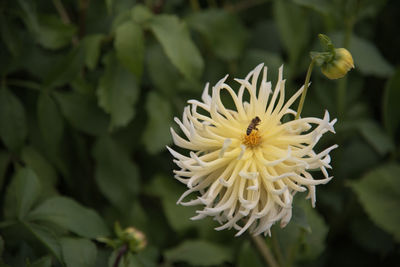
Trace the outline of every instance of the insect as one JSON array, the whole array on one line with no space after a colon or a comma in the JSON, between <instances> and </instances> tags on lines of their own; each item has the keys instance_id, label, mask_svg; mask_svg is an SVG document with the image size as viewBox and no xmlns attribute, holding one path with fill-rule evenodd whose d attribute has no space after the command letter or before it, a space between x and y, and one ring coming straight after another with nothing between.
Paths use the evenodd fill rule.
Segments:
<instances>
[{"instance_id":1,"label":"insect","mask_svg":"<svg viewBox=\"0 0 400 267\"><path fill-rule=\"evenodd\" d=\"M257 115L256 117L252 119L246 131L246 134L249 136L253 129L254 130L258 130L257 127L261 121L259 117Z\"/></svg>"}]
</instances>

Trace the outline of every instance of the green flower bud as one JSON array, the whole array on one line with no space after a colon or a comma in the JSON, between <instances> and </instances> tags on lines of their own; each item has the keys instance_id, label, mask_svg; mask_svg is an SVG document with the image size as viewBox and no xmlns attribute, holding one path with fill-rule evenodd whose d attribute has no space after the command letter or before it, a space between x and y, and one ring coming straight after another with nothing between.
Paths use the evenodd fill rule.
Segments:
<instances>
[{"instance_id":1,"label":"green flower bud","mask_svg":"<svg viewBox=\"0 0 400 267\"><path fill-rule=\"evenodd\" d=\"M137 252L145 248L147 244L146 236L140 231L132 227L128 227L122 232L124 233L123 237L125 241L126 242L127 242L129 246L129 250L132 252Z\"/></svg>"},{"instance_id":2,"label":"green flower bud","mask_svg":"<svg viewBox=\"0 0 400 267\"><path fill-rule=\"evenodd\" d=\"M348 50L344 48L338 48L336 49L335 50L335 56L332 61L328 62L325 62L322 66L321 70L324 75L330 79L336 79L344 77L349 70L353 68L354 68L354 62L352 56Z\"/></svg>"},{"instance_id":3,"label":"green flower bud","mask_svg":"<svg viewBox=\"0 0 400 267\"><path fill-rule=\"evenodd\" d=\"M145 234L133 227L129 227L122 229L120 225L117 221L115 224L114 230L116 234L117 238L116 239L112 239L105 237L100 237L96 239L96 240L109 246L115 249L119 249L125 246L130 250L128 251L135 253L140 251L144 249L147 244L147 240Z\"/></svg>"}]
</instances>

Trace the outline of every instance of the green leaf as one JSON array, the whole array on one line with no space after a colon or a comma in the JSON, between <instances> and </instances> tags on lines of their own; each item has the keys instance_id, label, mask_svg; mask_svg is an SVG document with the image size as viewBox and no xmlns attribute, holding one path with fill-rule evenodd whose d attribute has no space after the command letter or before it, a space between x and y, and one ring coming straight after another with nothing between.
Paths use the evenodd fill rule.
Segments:
<instances>
[{"instance_id":1,"label":"green leaf","mask_svg":"<svg viewBox=\"0 0 400 267\"><path fill-rule=\"evenodd\" d=\"M177 93L177 86L182 80L181 76L179 72L169 60L163 51L160 45L158 44L147 47L146 52L146 63L148 70L148 74L152 82L157 89L167 95L172 95Z\"/></svg>"},{"instance_id":2,"label":"green leaf","mask_svg":"<svg viewBox=\"0 0 400 267\"><path fill-rule=\"evenodd\" d=\"M50 191L54 191L54 188L53 188L57 181L57 174L55 170L51 164L37 151L32 147L25 147L21 153L21 157L25 164L34 171L38 178L45 194L50 193Z\"/></svg>"},{"instance_id":3,"label":"green leaf","mask_svg":"<svg viewBox=\"0 0 400 267\"><path fill-rule=\"evenodd\" d=\"M361 133L367 141L369 143L370 143L373 148L382 156L389 152L393 151L395 148L395 146L393 142L380 126L374 121L372 120L364 120L356 122Z\"/></svg>"},{"instance_id":4,"label":"green leaf","mask_svg":"<svg viewBox=\"0 0 400 267\"><path fill-rule=\"evenodd\" d=\"M29 73L40 81L45 81L49 76L53 72L56 65L60 64L61 60L66 56L66 52L61 53L57 53L51 52L31 43L24 43L25 47L20 56L21 57L21 68ZM33 88L37 87L38 90L42 90L46 88L44 88L43 83L39 84L37 82L29 81L24 81L28 88Z\"/></svg>"},{"instance_id":5,"label":"green leaf","mask_svg":"<svg viewBox=\"0 0 400 267\"><path fill-rule=\"evenodd\" d=\"M396 164L386 164L368 173L360 180L348 183L357 195L360 202L372 221L387 232L391 233L398 242L400 241L400 213L392 211L397 211L400 204L400 180L398 176L400 172L400 165Z\"/></svg>"},{"instance_id":6,"label":"green leaf","mask_svg":"<svg viewBox=\"0 0 400 267\"><path fill-rule=\"evenodd\" d=\"M238 255L238 261L237 266L240 267L246 267L250 266L255 267L260 267L264 266L263 262L261 260L256 250L251 245L249 241L244 241L246 242L243 242Z\"/></svg>"},{"instance_id":7,"label":"green leaf","mask_svg":"<svg viewBox=\"0 0 400 267\"><path fill-rule=\"evenodd\" d=\"M38 124L44 141L51 150L53 152L57 151L60 144L63 133L64 127L63 119L60 112L59 108L54 100L50 95L46 93L41 93L38 99L37 108Z\"/></svg>"},{"instance_id":8,"label":"green leaf","mask_svg":"<svg viewBox=\"0 0 400 267\"><path fill-rule=\"evenodd\" d=\"M83 44L71 50L69 53L68 53L56 61L47 75L46 75L44 83L44 87L51 88L61 86L72 81L79 74L80 74L85 61L85 50Z\"/></svg>"},{"instance_id":9,"label":"green leaf","mask_svg":"<svg viewBox=\"0 0 400 267\"><path fill-rule=\"evenodd\" d=\"M158 250L154 247L150 246L147 246L144 250L139 252L139 253L132 255L133 261L135 263L132 267L154 267L159 266L158 262L159 254Z\"/></svg>"},{"instance_id":10,"label":"green leaf","mask_svg":"<svg viewBox=\"0 0 400 267\"><path fill-rule=\"evenodd\" d=\"M242 55L247 37L247 32L238 17L221 9L212 9L201 12L193 13L188 19L188 25L201 33L209 46L218 57L227 61L235 60Z\"/></svg>"},{"instance_id":11,"label":"green leaf","mask_svg":"<svg viewBox=\"0 0 400 267\"><path fill-rule=\"evenodd\" d=\"M383 100L383 119L385 127L390 136L393 138L396 136L396 131L398 131L400 127L400 109L398 105L398 101L400 98L400 68L398 68L393 76L388 80L386 84L385 89Z\"/></svg>"},{"instance_id":12,"label":"green leaf","mask_svg":"<svg viewBox=\"0 0 400 267\"><path fill-rule=\"evenodd\" d=\"M26 118L25 111L23 106L19 99L6 88L4 87L0 89L0 135L1 139L7 148L14 151L20 149L24 142L27 135L27 131Z\"/></svg>"},{"instance_id":13,"label":"green leaf","mask_svg":"<svg viewBox=\"0 0 400 267\"><path fill-rule=\"evenodd\" d=\"M2 150L0 150L0 191L2 190L4 181L5 180L5 176L7 168L10 162L10 158L9 154Z\"/></svg>"},{"instance_id":14,"label":"green leaf","mask_svg":"<svg viewBox=\"0 0 400 267\"><path fill-rule=\"evenodd\" d=\"M274 1L274 14L275 20L277 24L282 42L288 52L291 64L296 64L304 50L306 46L309 34L310 34L309 29L308 20L304 19L305 14L303 10L294 4L288 1Z\"/></svg>"},{"instance_id":15,"label":"green leaf","mask_svg":"<svg viewBox=\"0 0 400 267\"><path fill-rule=\"evenodd\" d=\"M37 40L44 48L51 49L56 50L54 49L59 49L66 46L66 45L71 44L73 36L76 34L77 30L75 25L71 24L67 24L63 23L59 17L55 15L46 15L39 17L38 23L39 21L39 32L34 33Z\"/></svg>"},{"instance_id":16,"label":"green leaf","mask_svg":"<svg viewBox=\"0 0 400 267\"><path fill-rule=\"evenodd\" d=\"M20 54L22 46L19 34L17 32L18 30L18 26L10 19L6 16L2 16L0 19L0 32L2 40L6 46L7 48L14 58L18 56Z\"/></svg>"},{"instance_id":17,"label":"green leaf","mask_svg":"<svg viewBox=\"0 0 400 267\"><path fill-rule=\"evenodd\" d=\"M293 2L301 6L302 6L313 9L314 10L324 15L329 15L332 11L332 5L330 1L326 0L293 0Z\"/></svg>"},{"instance_id":18,"label":"green leaf","mask_svg":"<svg viewBox=\"0 0 400 267\"><path fill-rule=\"evenodd\" d=\"M143 251L134 254L130 252L126 253L122 260L120 262L119 267L154 267L159 266L158 261L158 259L159 255L157 250L153 247L146 247ZM117 256L117 251L114 251L112 255L110 256L109 261L109 266L112 266L114 264L116 256Z\"/></svg>"},{"instance_id":19,"label":"green leaf","mask_svg":"<svg viewBox=\"0 0 400 267\"><path fill-rule=\"evenodd\" d=\"M309 260L311 259L315 259L324 251L325 247L325 240L327 236L329 229L325 222L323 218L316 210L311 207L310 201L303 199L303 201L300 201L299 206L302 207L305 213L309 227L312 230L305 234L305 244L300 254L300 258Z\"/></svg>"},{"instance_id":20,"label":"green leaf","mask_svg":"<svg viewBox=\"0 0 400 267\"><path fill-rule=\"evenodd\" d=\"M125 211L134 200L139 191L140 186L138 168L131 160L127 154L110 138L105 137L99 139L94 146L93 151L93 155L96 161L95 172L95 178L101 192L116 206Z\"/></svg>"},{"instance_id":21,"label":"green leaf","mask_svg":"<svg viewBox=\"0 0 400 267\"><path fill-rule=\"evenodd\" d=\"M295 203L292 208L292 214L291 223L293 223L295 224L309 233L313 232L312 231L307 219L306 212L303 208Z\"/></svg>"},{"instance_id":22,"label":"green leaf","mask_svg":"<svg viewBox=\"0 0 400 267\"><path fill-rule=\"evenodd\" d=\"M47 227L33 223L24 223L24 225L48 250L56 257L59 262L62 262L62 257L60 244L58 239L52 231Z\"/></svg>"},{"instance_id":23,"label":"green leaf","mask_svg":"<svg viewBox=\"0 0 400 267\"><path fill-rule=\"evenodd\" d=\"M350 50L353 56L355 64L355 68L360 70L363 74L368 75L374 75L380 77L387 77L393 74L394 70L388 61L381 55L380 51L376 48L374 44L369 41L353 35L351 39Z\"/></svg>"},{"instance_id":24,"label":"green leaf","mask_svg":"<svg viewBox=\"0 0 400 267\"><path fill-rule=\"evenodd\" d=\"M343 179L348 178L356 177L363 173L370 168L379 162L380 158L373 148L361 138L356 138L348 139L348 144L346 144L341 147L343 155L338 164L341 168L337 170L335 177L343 177ZM359 156L362 155L362 157Z\"/></svg>"},{"instance_id":25,"label":"green leaf","mask_svg":"<svg viewBox=\"0 0 400 267\"><path fill-rule=\"evenodd\" d=\"M37 260L31 264L27 265L29 267L51 267L52 263L52 259L51 256L47 256L43 257Z\"/></svg>"},{"instance_id":26,"label":"green leaf","mask_svg":"<svg viewBox=\"0 0 400 267\"><path fill-rule=\"evenodd\" d=\"M100 80L99 86L97 92L99 105L111 116L111 128L125 126L130 122L134 115L134 104L136 103L139 93L139 89L137 83L137 79L130 72L120 65L113 54L109 54L105 59L106 68L105 73Z\"/></svg>"},{"instance_id":27,"label":"green leaf","mask_svg":"<svg viewBox=\"0 0 400 267\"><path fill-rule=\"evenodd\" d=\"M93 210L82 206L75 201L69 198L56 196L47 200L30 212L29 217L30 220L44 221L53 223L70 231L80 236L90 238L95 238L99 236L105 236L109 234L109 232L102 218Z\"/></svg>"},{"instance_id":28,"label":"green leaf","mask_svg":"<svg viewBox=\"0 0 400 267\"><path fill-rule=\"evenodd\" d=\"M4 209L5 209L4 213L6 218L17 218L22 220L29 212L40 196L41 190L41 186L39 181L36 175L31 168L20 168L16 173L7 189L5 202Z\"/></svg>"},{"instance_id":29,"label":"green leaf","mask_svg":"<svg viewBox=\"0 0 400 267\"><path fill-rule=\"evenodd\" d=\"M150 23L150 27L158 41L159 41L170 60L185 77L190 80L199 78L203 71L204 63L200 53L190 37L189 32L185 23L180 21L177 17L169 15L160 15L153 18Z\"/></svg>"},{"instance_id":30,"label":"green leaf","mask_svg":"<svg viewBox=\"0 0 400 267\"><path fill-rule=\"evenodd\" d=\"M287 262L299 260L304 260L308 261L316 259L325 249L325 240L328 232L328 228L323 219L316 210L311 207L310 201L305 199L305 194L298 193L294 199L295 207L292 220L286 227L282 229L275 225L272 230L273 238L277 238L282 249L282 252ZM299 212L301 209L301 217L303 219L299 220Z\"/></svg>"},{"instance_id":31,"label":"green leaf","mask_svg":"<svg viewBox=\"0 0 400 267\"><path fill-rule=\"evenodd\" d=\"M197 222L189 220L190 218L196 215L195 211L197 207L187 207L175 204L177 201L180 195L185 191L185 187L179 184L176 180L171 177L167 176L158 175L154 177L154 178L148 188L149 193L154 194L160 198L162 203L165 214L171 227L178 232L196 226Z\"/></svg>"},{"instance_id":32,"label":"green leaf","mask_svg":"<svg viewBox=\"0 0 400 267\"><path fill-rule=\"evenodd\" d=\"M132 9L132 19L137 23L142 24L148 22L153 16L153 14L150 9L146 6L142 4L136 4Z\"/></svg>"},{"instance_id":33,"label":"green leaf","mask_svg":"<svg viewBox=\"0 0 400 267\"><path fill-rule=\"evenodd\" d=\"M95 88L96 84L92 81L87 80L86 78L81 76L77 76L73 81L71 81L70 85L75 92L85 95L94 95L95 93Z\"/></svg>"},{"instance_id":34,"label":"green leaf","mask_svg":"<svg viewBox=\"0 0 400 267\"><path fill-rule=\"evenodd\" d=\"M113 32L114 33L118 27L119 26L124 23L130 21L131 21L131 10L127 10L127 9L117 13L117 14L113 20L112 23L111 28L111 32Z\"/></svg>"},{"instance_id":35,"label":"green leaf","mask_svg":"<svg viewBox=\"0 0 400 267\"><path fill-rule=\"evenodd\" d=\"M131 73L135 75L139 82L142 75L143 69L144 47L144 41L143 32L140 26L135 23L129 21L124 23L117 27L115 35L114 47L115 47L117 57L121 64L127 68Z\"/></svg>"},{"instance_id":36,"label":"green leaf","mask_svg":"<svg viewBox=\"0 0 400 267\"><path fill-rule=\"evenodd\" d=\"M62 252L64 261L67 267L94 267L96 262L97 249L93 242L89 240L81 238L62 238L61 241Z\"/></svg>"},{"instance_id":37,"label":"green leaf","mask_svg":"<svg viewBox=\"0 0 400 267\"><path fill-rule=\"evenodd\" d=\"M363 216L358 217L353 219L350 226L352 238L354 240L362 247L373 253L378 253L381 255L386 255L391 252L394 248L395 242L392 236L374 224L369 220Z\"/></svg>"},{"instance_id":38,"label":"green leaf","mask_svg":"<svg viewBox=\"0 0 400 267\"><path fill-rule=\"evenodd\" d=\"M164 255L167 260L173 262L185 262L193 265L200 266L222 265L225 262L232 262L233 256L226 247L222 246L207 241L197 240L192 241L186 241L182 243L178 246L169 250L165 251Z\"/></svg>"},{"instance_id":39,"label":"green leaf","mask_svg":"<svg viewBox=\"0 0 400 267\"><path fill-rule=\"evenodd\" d=\"M87 67L91 70L94 70L97 65L100 54L101 44L104 37L104 35L102 34L92 34L84 37L83 41L85 48L85 63Z\"/></svg>"},{"instance_id":40,"label":"green leaf","mask_svg":"<svg viewBox=\"0 0 400 267\"><path fill-rule=\"evenodd\" d=\"M39 23L37 16L36 6L34 1L24 0L18 0L18 3L21 8L22 11L20 15L26 26L33 34L37 34L40 32L40 28Z\"/></svg>"},{"instance_id":41,"label":"green leaf","mask_svg":"<svg viewBox=\"0 0 400 267\"><path fill-rule=\"evenodd\" d=\"M36 8L36 4L34 1L24 0L17 0L22 10L20 14L21 18L24 22L26 26L32 34L34 39L41 45L45 48L50 49L57 49L61 48L71 42L73 36L76 32L76 27L72 24L68 24L63 23L59 17L54 15L49 15L38 17Z\"/></svg>"},{"instance_id":42,"label":"green leaf","mask_svg":"<svg viewBox=\"0 0 400 267\"><path fill-rule=\"evenodd\" d=\"M148 152L152 154L155 154L165 149L165 146L171 143L171 137L169 133L170 124L172 120L172 113L171 108L169 102L154 92L150 92L147 99L146 106L146 110L149 117L143 135L143 141L145 145Z\"/></svg>"},{"instance_id":43,"label":"green leaf","mask_svg":"<svg viewBox=\"0 0 400 267\"><path fill-rule=\"evenodd\" d=\"M281 248L281 252L283 260L286 264L282 264L283 266L287 265L289 266L288 262L296 260L293 257L299 252L299 248L302 244L301 240L305 232L302 228L293 223L289 223L285 228L281 228L276 224L272 226L271 230L272 234L272 238L276 241L277 246Z\"/></svg>"},{"instance_id":44,"label":"green leaf","mask_svg":"<svg viewBox=\"0 0 400 267\"><path fill-rule=\"evenodd\" d=\"M55 98L59 103L63 114L71 125L75 128L85 133L92 135L101 135L107 132L108 119L106 115L97 105L93 97L72 92L67 93L54 93Z\"/></svg>"}]
</instances>

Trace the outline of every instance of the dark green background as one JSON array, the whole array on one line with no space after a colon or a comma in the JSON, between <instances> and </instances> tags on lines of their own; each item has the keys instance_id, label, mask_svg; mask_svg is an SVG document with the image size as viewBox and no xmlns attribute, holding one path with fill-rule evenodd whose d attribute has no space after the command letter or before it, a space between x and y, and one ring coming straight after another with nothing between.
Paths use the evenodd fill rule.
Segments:
<instances>
[{"instance_id":1,"label":"dark green background","mask_svg":"<svg viewBox=\"0 0 400 267\"><path fill-rule=\"evenodd\" d=\"M199 98L206 81L213 85L229 72L231 85L235 86L232 77L242 78L258 64L264 62L269 68L269 79L276 82L277 70L283 63L288 97L303 84L311 50L320 50L317 35L322 32L331 37L336 47L347 47L353 55L356 67L344 79L332 81L325 78L317 68L313 71L312 82L302 116L322 117L326 108L337 119L336 135L328 134L321 139L318 150L337 143L340 147L331 153L334 179L328 184L317 187L317 207L313 210L300 194L296 197L292 221L285 229L273 228L273 237L266 240L282 266L395 266L400 256L400 68L399 2L378 0L278 0L216 1L151 0L141 1L119 0L42 1L24 0L0 2L0 140L0 266L54 266L112 266L117 252L95 240L100 236L114 238L113 225L118 220L123 227L133 226L144 232L148 240L148 247L138 254L127 253L121 266L263 266L263 261L247 234L237 238L234 231L214 232L217 223L211 220L189 221L196 209L174 205L185 187L172 177L173 161L165 147L171 144L170 127L177 129L172 117L180 117L187 100Z\"/></svg>"}]
</instances>

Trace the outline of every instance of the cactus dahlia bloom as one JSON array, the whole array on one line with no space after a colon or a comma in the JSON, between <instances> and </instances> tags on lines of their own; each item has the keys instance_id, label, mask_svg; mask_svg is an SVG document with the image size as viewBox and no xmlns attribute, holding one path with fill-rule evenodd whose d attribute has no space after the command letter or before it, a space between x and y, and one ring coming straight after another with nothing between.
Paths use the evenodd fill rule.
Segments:
<instances>
[{"instance_id":1,"label":"cactus dahlia bloom","mask_svg":"<svg viewBox=\"0 0 400 267\"><path fill-rule=\"evenodd\" d=\"M174 171L176 179L185 184L188 189L176 203L184 205L203 205L193 220L201 219L207 216L212 216L222 225L215 229L220 230L233 227L238 230L237 236L248 230L255 235L263 233L270 235L270 227L279 220L282 228L291 220L293 198L296 192L303 192L308 189L308 196L315 207L315 185L328 183L333 178L328 176L326 168L331 168L329 154L337 145L332 146L318 153L314 151L315 145L326 131L334 132L335 119L330 121L327 110L323 119L312 117L283 122L283 115L297 115L290 107L301 94L304 88L299 89L285 104L285 80L282 79L283 67L279 69L278 81L274 90L271 89L271 83L267 81L267 68L260 64L243 79L234 79L241 85L237 94L226 82L228 74L214 86L210 96L207 84L202 95L202 101L188 100L189 105L184 109L182 121L175 118L185 137L181 137L171 128L174 144L190 151L188 156L183 155L168 147L171 154L175 157L174 161L180 169ZM233 109L227 108L220 97L223 89L231 96ZM309 172L318 169L325 175L325 179L315 180ZM184 198L195 192L199 196L184 203ZM257 81L262 74L261 82Z\"/></svg>"}]
</instances>

